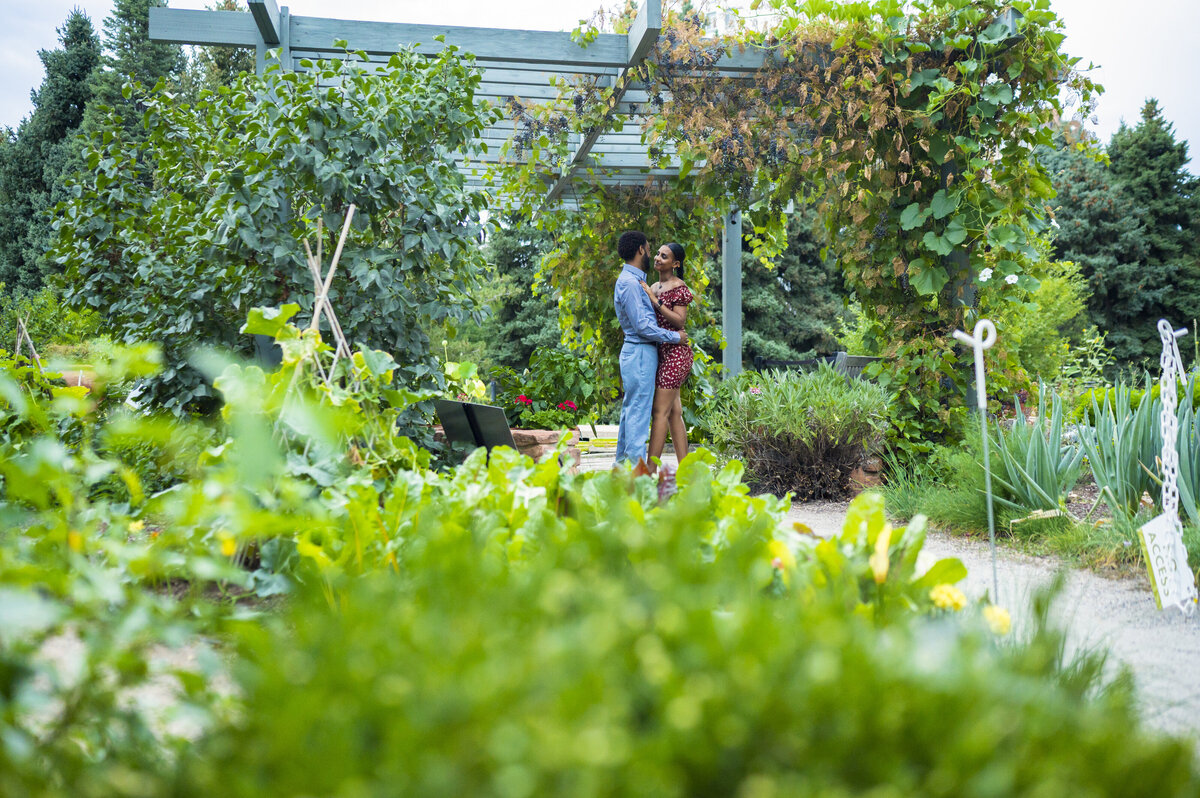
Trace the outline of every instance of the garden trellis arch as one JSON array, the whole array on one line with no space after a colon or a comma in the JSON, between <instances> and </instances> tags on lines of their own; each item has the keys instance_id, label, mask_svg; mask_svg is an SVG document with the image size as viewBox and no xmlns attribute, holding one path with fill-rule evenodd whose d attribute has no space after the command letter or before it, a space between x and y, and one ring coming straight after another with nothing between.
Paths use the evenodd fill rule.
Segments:
<instances>
[{"instance_id":1,"label":"garden trellis arch","mask_svg":"<svg viewBox=\"0 0 1200 798\"><path fill-rule=\"evenodd\" d=\"M450 44L473 55L483 74L478 96L502 106L514 97L535 102L551 100L559 95L551 80L587 76L614 89L604 122L585 134L575 133L566 157L540 175L546 186L544 205L571 205L576 191L596 184L635 187L651 181L671 181L679 177L680 165L669 157L652 159L642 133L650 98L644 84L624 78L642 63L659 38L663 20L661 0L644 0L627 34L599 34L584 47L568 33L379 22L295 16L272 0L247 0L250 13L150 8L150 39L179 44L253 47L260 74L273 59L289 70L300 68L302 60L343 54L345 50L334 43L341 40L383 62L401 47L415 47L417 52L432 55ZM726 343L722 359L727 375L738 374L742 363L741 306L741 212L731 206L722 219L722 283L723 331ZM513 125L502 122L484 131L480 144L488 145L488 153L458 163L469 184L503 197L504 186L493 183L487 168L500 163L502 145L514 136ZM751 49L724 55L715 65L722 75L750 80L764 64L763 50ZM1011 13L1006 21L1015 35L1016 19Z\"/></svg>"}]
</instances>

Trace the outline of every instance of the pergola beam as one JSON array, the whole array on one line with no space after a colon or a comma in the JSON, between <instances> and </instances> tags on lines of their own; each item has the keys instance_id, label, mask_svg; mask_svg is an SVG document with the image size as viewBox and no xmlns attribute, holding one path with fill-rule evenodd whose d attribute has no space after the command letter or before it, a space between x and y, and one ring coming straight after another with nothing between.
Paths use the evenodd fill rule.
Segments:
<instances>
[{"instance_id":1,"label":"pergola beam","mask_svg":"<svg viewBox=\"0 0 1200 798\"><path fill-rule=\"evenodd\" d=\"M659 37L662 25L661 0L646 0L631 26L627 41L628 60L617 80L603 121L586 133L564 165L561 175L548 191L542 207L546 207L555 202L571 183L576 172L586 159L592 147L606 130L608 122L620 105L621 101L631 82L631 73L643 60Z\"/></svg>"},{"instance_id":2,"label":"pergola beam","mask_svg":"<svg viewBox=\"0 0 1200 798\"><path fill-rule=\"evenodd\" d=\"M276 0L248 0L248 5L264 44L273 47L280 44L281 37L280 13Z\"/></svg>"}]
</instances>

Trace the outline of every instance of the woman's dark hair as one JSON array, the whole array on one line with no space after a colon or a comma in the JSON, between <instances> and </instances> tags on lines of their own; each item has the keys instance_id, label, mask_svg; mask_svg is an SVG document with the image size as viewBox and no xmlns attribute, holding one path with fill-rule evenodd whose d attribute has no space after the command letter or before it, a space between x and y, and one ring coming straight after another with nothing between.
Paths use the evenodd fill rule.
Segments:
<instances>
[{"instance_id":1,"label":"woman's dark hair","mask_svg":"<svg viewBox=\"0 0 1200 798\"><path fill-rule=\"evenodd\" d=\"M683 280L683 265L686 255L684 248L680 244L672 242L666 245L671 251L677 263L675 270L676 276Z\"/></svg>"},{"instance_id":2,"label":"woman's dark hair","mask_svg":"<svg viewBox=\"0 0 1200 798\"><path fill-rule=\"evenodd\" d=\"M634 257L637 253L638 249L647 244L647 239L645 235L638 231L625 231L619 238L617 246L618 254L626 263L631 262Z\"/></svg>"}]
</instances>

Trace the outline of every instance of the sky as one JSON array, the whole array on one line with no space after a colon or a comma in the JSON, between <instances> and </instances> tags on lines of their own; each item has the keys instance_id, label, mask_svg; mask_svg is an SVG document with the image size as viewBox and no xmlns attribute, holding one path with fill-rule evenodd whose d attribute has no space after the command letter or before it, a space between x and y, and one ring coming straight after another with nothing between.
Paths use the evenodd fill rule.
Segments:
<instances>
[{"instance_id":1,"label":"sky","mask_svg":"<svg viewBox=\"0 0 1200 798\"><path fill-rule=\"evenodd\" d=\"M1174 123L1177 140L1189 141L1190 172L1200 175L1200 94L1196 88L1200 78L1200 0L1051 0L1051 5L1065 21L1066 53L1083 58L1081 66L1098 65L1089 74L1106 89L1095 115L1086 126L1106 142L1122 121L1136 125L1146 98L1155 97L1168 120ZM357 0L291 0L286 3L293 14L402 22L545 30L570 30L601 5L612 6L613 0ZM0 73L10 76L0 86L0 126L15 126L31 111L30 91L40 85L44 73L36 51L58 46L56 28L64 22L71 8L78 6L88 13L99 32L112 5L111 0L2 0L9 12L0 33ZM204 8L205 0L170 0L171 8Z\"/></svg>"}]
</instances>

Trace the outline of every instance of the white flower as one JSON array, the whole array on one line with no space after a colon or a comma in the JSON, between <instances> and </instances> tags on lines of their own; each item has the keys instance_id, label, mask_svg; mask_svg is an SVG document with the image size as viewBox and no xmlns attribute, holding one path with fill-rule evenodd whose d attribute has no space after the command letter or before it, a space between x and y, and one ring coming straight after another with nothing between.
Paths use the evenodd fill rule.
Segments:
<instances>
[{"instance_id":1,"label":"white flower","mask_svg":"<svg viewBox=\"0 0 1200 798\"><path fill-rule=\"evenodd\" d=\"M991 268L985 268L980 272L979 277L979 282L986 282L992 277L993 271Z\"/></svg>"},{"instance_id":2,"label":"white flower","mask_svg":"<svg viewBox=\"0 0 1200 798\"><path fill-rule=\"evenodd\" d=\"M1018 281L1018 275L1009 275L1005 277L1005 282L1010 285L1015 285Z\"/></svg>"}]
</instances>

